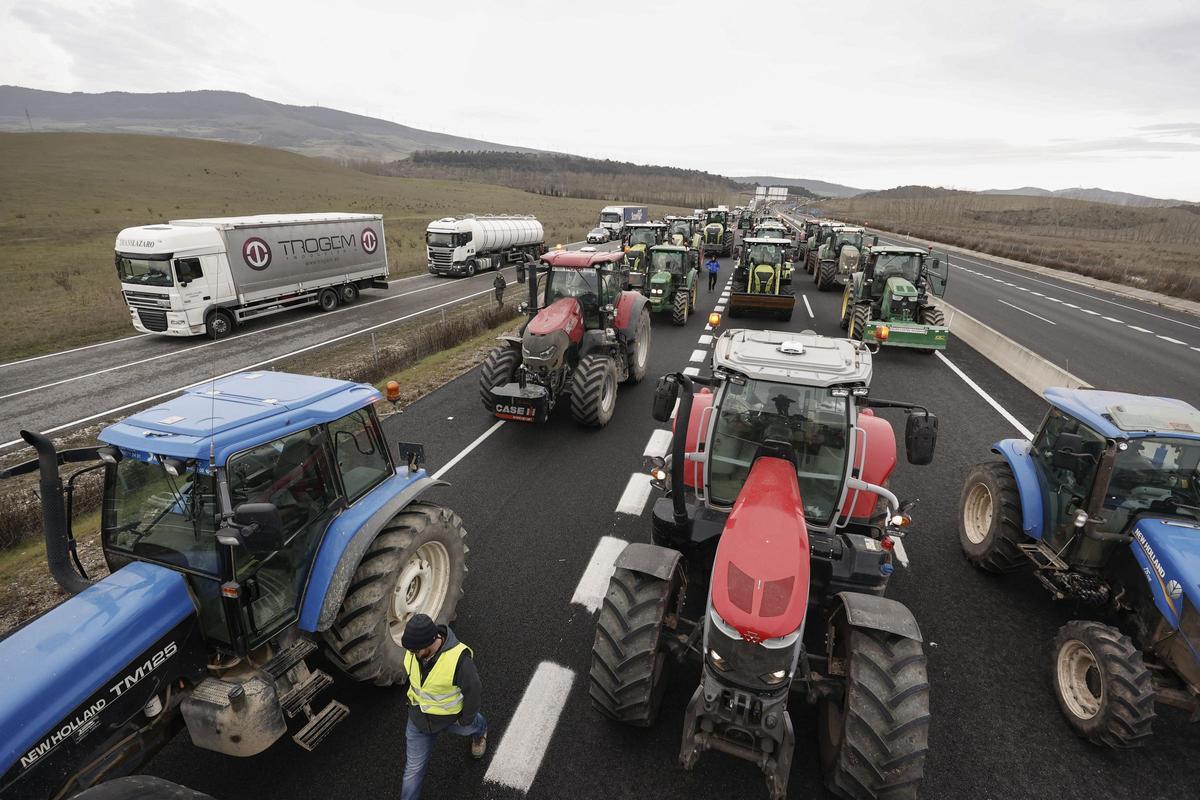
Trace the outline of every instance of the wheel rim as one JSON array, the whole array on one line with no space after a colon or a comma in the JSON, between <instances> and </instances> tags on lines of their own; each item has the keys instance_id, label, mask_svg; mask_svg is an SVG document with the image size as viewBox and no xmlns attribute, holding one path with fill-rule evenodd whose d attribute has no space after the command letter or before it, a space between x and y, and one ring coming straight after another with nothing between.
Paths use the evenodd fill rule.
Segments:
<instances>
[{"instance_id":1,"label":"wheel rim","mask_svg":"<svg viewBox=\"0 0 1200 800\"><path fill-rule=\"evenodd\" d=\"M616 389L614 375L611 370L606 372L602 391L601 402L601 406L606 413L611 409L615 401L615 395Z\"/></svg>"},{"instance_id":2,"label":"wheel rim","mask_svg":"<svg viewBox=\"0 0 1200 800\"><path fill-rule=\"evenodd\" d=\"M333 293L328 291L321 295L320 302L323 309L330 310L336 306L337 300L337 296Z\"/></svg>"},{"instance_id":3,"label":"wheel rim","mask_svg":"<svg viewBox=\"0 0 1200 800\"><path fill-rule=\"evenodd\" d=\"M1104 689L1098 662L1093 652L1080 640L1069 640L1059 651L1057 659L1057 673L1060 696L1069 713L1082 720L1092 719L1098 714L1104 701Z\"/></svg>"},{"instance_id":4,"label":"wheel rim","mask_svg":"<svg viewBox=\"0 0 1200 800\"><path fill-rule=\"evenodd\" d=\"M647 317L644 315L640 318L635 345L635 362L636 368L639 373L645 368L646 362L648 355L650 331Z\"/></svg>"},{"instance_id":5,"label":"wheel rim","mask_svg":"<svg viewBox=\"0 0 1200 800\"><path fill-rule=\"evenodd\" d=\"M963 525L965 534L971 543L977 545L982 544L990 533L993 516L993 503L992 494L986 484L980 482L973 485L969 491L963 505Z\"/></svg>"},{"instance_id":6,"label":"wheel rim","mask_svg":"<svg viewBox=\"0 0 1200 800\"><path fill-rule=\"evenodd\" d=\"M441 542L431 541L420 546L402 569L394 587L389 608L389 632L395 642L399 644L406 624L416 613L424 613L435 619L440 611L448 594L450 577L450 561L448 552Z\"/></svg>"},{"instance_id":7,"label":"wheel rim","mask_svg":"<svg viewBox=\"0 0 1200 800\"><path fill-rule=\"evenodd\" d=\"M226 318L222 315L218 314L213 317L211 325L215 333L219 335L223 335L228 332L229 326Z\"/></svg>"}]
</instances>

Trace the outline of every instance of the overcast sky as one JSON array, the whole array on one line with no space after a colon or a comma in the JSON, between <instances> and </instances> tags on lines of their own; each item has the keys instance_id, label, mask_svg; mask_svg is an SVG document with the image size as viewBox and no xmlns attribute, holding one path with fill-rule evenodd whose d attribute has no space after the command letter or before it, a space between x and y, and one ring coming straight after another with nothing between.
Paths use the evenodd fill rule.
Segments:
<instances>
[{"instance_id":1,"label":"overcast sky","mask_svg":"<svg viewBox=\"0 0 1200 800\"><path fill-rule=\"evenodd\" d=\"M448 133L591 156L704 169L730 175L763 174L824 179L869 189L916 183L968 188L1091 186L1200 201L1200 4L1195 0L1057 0L738 3L701 0L441 2L287 2L207 0L196 4L154 0L0 0L0 82L60 91L229 89L284 103L327 106Z\"/></svg>"}]
</instances>

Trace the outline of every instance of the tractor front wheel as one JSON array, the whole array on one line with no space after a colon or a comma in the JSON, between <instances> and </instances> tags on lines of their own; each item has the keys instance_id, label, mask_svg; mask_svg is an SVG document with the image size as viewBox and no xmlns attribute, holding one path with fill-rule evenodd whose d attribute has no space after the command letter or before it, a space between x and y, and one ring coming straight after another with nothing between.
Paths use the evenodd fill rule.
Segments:
<instances>
[{"instance_id":1,"label":"tractor front wheel","mask_svg":"<svg viewBox=\"0 0 1200 800\"><path fill-rule=\"evenodd\" d=\"M853 307L850 318L848 336L853 339L860 341L864 338L865 332L870 320L870 306L866 304L858 304Z\"/></svg>"},{"instance_id":2,"label":"tractor front wheel","mask_svg":"<svg viewBox=\"0 0 1200 800\"><path fill-rule=\"evenodd\" d=\"M839 325L841 329L846 330L849 328L852 304L851 301L851 289L848 285L844 293Z\"/></svg>"},{"instance_id":3,"label":"tractor front wheel","mask_svg":"<svg viewBox=\"0 0 1200 800\"><path fill-rule=\"evenodd\" d=\"M494 348L488 355L483 363L480 374L480 395L483 406L489 412L495 412L495 398L492 391L495 387L506 384L512 381L521 359L520 351L517 347L509 345Z\"/></svg>"},{"instance_id":4,"label":"tractor front wheel","mask_svg":"<svg viewBox=\"0 0 1200 800\"><path fill-rule=\"evenodd\" d=\"M816 275L816 283L819 291L826 291L832 288L836 285L837 268L837 263L833 261L822 261Z\"/></svg>"},{"instance_id":5,"label":"tractor front wheel","mask_svg":"<svg viewBox=\"0 0 1200 800\"><path fill-rule=\"evenodd\" d=\"M690 294L684 288L676 291L673 298L672 311L672 323L677 326L681 326L686 325L689 312L689 300Z\"/></svg>"},{"instance_id":6,"label":"tractor front wheel","mask_svg":"<svg viewBox=\"0 0 1200 800\"><path fill-rule=\"evenodd\" d=\"M651 339L651 329L649 311L644 305L639 315L634 341L630 344L627 356L629 368L626 382L630 384L636 384L644 378L647 371L648 356Z\"/></svg>"},{"instance_id":7,"label":"tractor front wheel","mask_svg":"<svg viewBox=\"0 0 1200 800\"><path fill-rule=\"evenodd\" d=\"M1055 641L1054 689L1062 711L1071 727L1081 736L1092 743L1113 748L1139 747L1149 735L1155 714L1153 680L1140 652L1118 629L1098 622L1074 620L1060 628Z\"/></svg>"},{"instance_id":8,"label":"tractor front wheel","mask_svg":"<svg viewBox=\"0 0 1200 800\"><path fill-rule=\"evenodd\" d=\"M580 361L574 372L570 389L570 403L572 415L576 422L582 425L592 427L602 427L609 422L615 409L615 401L617 390L617 375L615 367L611 359L601 355L589 355Z\"/></svg>"},{"instance_id":9,"label":"tractor front wheel","mask_svg":"<svg viewBox=\"0 0 1200 800\"><path fill-rule=\"evenodd\" d=\"M466 573L466 533L460 518L447 508L417 501L397 513L377 534L360 561L332 626L321 635L330 660L340 671L356 681L369 681L384 687L406 681L403 663L405 651L400 642L407 621L417 613L425 613L440 625L453 621Z\"/></svg>"},{"instance_id":10,"label":"tractor front wheel","mask_svg":"<svg viewBox=\"0 0 1200 800\"><path fill-rule=\"evenodd\" d=\"M1029 563L1020 549L1020 544L1027 539L1023 531L1023 516L1019 491L1010 466L1004 461L992 461L978 465L969 473L962 490L959 521L960 544L969 562L983 570L994 573L1006 573L1016 571Z\"/></svg>"}]
</instances>

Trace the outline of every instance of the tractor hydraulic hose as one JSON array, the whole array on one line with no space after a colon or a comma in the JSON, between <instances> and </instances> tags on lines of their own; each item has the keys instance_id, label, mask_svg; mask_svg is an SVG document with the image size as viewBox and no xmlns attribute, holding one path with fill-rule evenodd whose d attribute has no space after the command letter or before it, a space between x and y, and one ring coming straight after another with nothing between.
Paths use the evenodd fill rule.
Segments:
<instances>
[{"instance_id":1,"label":"tractor hydraulic hose","mask_svg":"<svg viewBox=\"0 0 1200 800\"><path fill-rule=\"evenodd\" d=\"M46 437L40 434L22 430L20 436L38 452L43 526L49 571L59 586L72 595L77 594L92 585L92 581L85 579L77 573L70 561L63 483L59 475L59 459L53 443Z\"/></svg>"},{"instance_id":2,"label":"tractor hydraulic hose","mask_svg":"<svg viewBox=\"0 0 1200 800\"><path fill-rule=\"evenodd\" d=\"M686 449L693 399L694 386L690 377L682 373L676 373L675 377L682 389L679 399L679 407L676 415L672 445L672 458L671 471L673 516L675 524L680 527L686 526L688 519L685 500L685 471Z\"/></svg>"}]
</instances>

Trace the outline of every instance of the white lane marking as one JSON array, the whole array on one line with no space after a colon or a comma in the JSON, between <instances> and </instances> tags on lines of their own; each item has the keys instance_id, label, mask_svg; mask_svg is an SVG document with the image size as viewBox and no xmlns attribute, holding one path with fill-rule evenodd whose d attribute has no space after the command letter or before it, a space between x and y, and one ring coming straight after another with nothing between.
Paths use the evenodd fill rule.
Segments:
<instances>
[{"instance_id":1,"label":"white lane marking","mask_svg":"<svg viewBox=\"0 0 1200 800\"><path fill-rule=\"evenodd\" d=\"M802 297L807 312L811 318L815 318L815 316L812 308L806 294L803 294Z\"/></svg>"},{"instance_id":2,"label":"white lane marking","mask_svg":"<svg viewBox=\"0 0 1200 800\"><path fill-rule=\"evenodd\" d=\"M1115 323L1120 324L1124 324L1122 320L1109 316L1103 316L1103 319Z\"/></svg>"},{"instance_id":3,"label":"white lane marking","mask_svg":"<svg viewBox=\"0 0 1200 800\"><path fill-rule=\"evenodd\" d=\"M1070 303L1064 301L1064 302L1061 303L1066 307L1077 309L1080 309L1080 306Z\"/></svg>"},{"instance_id":4,"label":"white lane marking","mask_svg":"<svg viewBox=\"0 0 1200 800\"><path fill-rule=\"evenodd\" d=\"M720 313L725 311L726 306L723 304L719 304L714 307L714 312Z\"/></svg>"},{"instance_id":5,"label":"white lane marking","mask_svg":"<svg viewBox=\"0 0 1200 800\"><path fill-rule=\"evenodd\" d=\"M457 464L461 460L489 437L504 424L507 420L498 420L490 428L478 437L432 475L432 478L439 479Z\"/></svg>"},{"instance_id":6,"label":"white lane marking","mask_svg":"<svg viewBox=\"0 0 1200 800\"><path fill-rule=\"evenodd\" d=\"M1013 287L1017 289L1020 291L1026 292L1030 292L1030 290L1024 287L1016 286Z\"/></svg>"},{"instance_id":7,"label":"white lane marking","mask_svg":"<svg viewBox=\"0 0 1200 800\"><path fill-rule=\"evenodd\" d=\"M1030 290L1030 294L1041 297L1045 297L1045 295L1039 292L1032 290Z\"/></svg>"},{"instance_id":8,"label":"white lane marking","mask_svg":"<svg viewBox=\"0 0 1200 800\"><path fill-rule=\"evenodd\" d=\"M21 359L14 361L0 364L0 369L77 352L83 351L128 341L154 335L149 333L142 333L111 340L105 341L93 344Z\"/></svg>"},{"instance_id":9,"label":"white lane marking","mask_svg":"<svg viewBox=\"0 0 1200 800\"><path fill-rule=\"evenodd\" d=\"M1141 327L1133 325L1127 325L1127 327L1133 330L1138 331L1144 333L1150 334L1154 333L1151 330Z\"/></svg>"},{"instance_id":10,"label":"white lane marking","mask_svg":"<svg viewBox=\"0 0 1200 800\"><path fill-rule=\"evenodd\" d=\"M712 335L708 334L702 334L698 340L698 344L703 345L710 345L713 339Z\"/></svg>"},{"instance_id":11,"label":"white lane marking","mask_svg":"<svg viewBox=\"0 0 1200 800\"><path fill-rule=\"evenodd\" d=\"M665 457L666 453L672 442L673 434L671 430L663 429L656 429L653 433L644 449L643 454L644 457Z\"/></svg>"},{"instance_id":12,"label":"white lane marking","mask_svg":"<svg viewBox=\"0 0 1200 800\"><path fill-rule=\"evenodd\" d=\"M1007 302L1001 299L997 298L997 302L1001 303L1005 305L1039 319L1050 324L1055 325L1055 322L1018 306Z\"/></svg>"},{"instance_id":13,"label":"white lane marking","mask_svg":"<svg viewBox=\"0 0 1200 800\"><path fill-rule=\"evenodd\" d=\"M1027 439L1032 440L1032 432L1026 427L992 397L988 394L940 351L935 351L935 355L1014 427Z\"/></svg>"},{"instance_id":14,"label":"white lane marking","mask_svg":"<svg viewBox=\"0 0 1200 800\"><path fill-rule=\"evenodd\" d=\"M523 793L528 792L536 776L546 752L571 689L575 675L571 670L549 661L539 663L505 731L485 774L485 780L515 789Z\"/></svg>"},{"instance_id":15,"label":"white lane marking","mask_svg":"<svg viewBox=\"0 0 1200 800\"><path fill-rule=\"evenodd\" d=\"M646 473L632 473L616 507L616 512L638 516L642 513L651 491L651 476Z\"/></svg>"},{"instance_id":16,"label":"white lane marking","mask_svg":"<svg viewBox=\"0 0 1200 800\"><path fill-rule=\"evenodd\" d=\"M48 435L158 400L198 386L242 372L249 371L288 358L403 321L475 297L491 293L494 290L490 288L414 312L380 323L310 345L267 359L216 375L78 419L46 429L42 435ZM0 449L25 443L23 438L0 443Z\"/></svg>"},{"instance_id":17,"label":"white lane marking","mask_svg":"<svg viewBox=\"0 0 1200 800\"><path fill-rule=\"evenodd\" d=\"M694 349L689 358L689 362L703 362L709 353L705 350L701 349Z\"/></svg>"},{"instance_id":18,"label":"white lane marking","mask_svg":"<svg viewBox=\"0 0 1200 800\"><path fill-rule=\"evenodd\" d=\"M1186 343L1180 340L1173 338L1161 335L1157 335L1157 338L1161 339L1168 342L1180 345L1186 345Z\"/></svg>"},{"instance_id":19,"label":"white lane marking","mask_svg":"<svg viewBox=\"0 0 1200 800\"><path fill-rule=\"evenodd\" d=\"M625 540L615 537L603 536L598 543L572 596L571 602L585 607L592 614L601 607L614 569L614 562L627 544Z\"/></svg>"},{"instance_id":20,"label":"white lane marking","mask_svg":"<svg viewBox=\"0 0 1200 800\"><path fill-rule=\"evenodd\" d=\"M1197 352L1200 352L1200 347L1197 347L1193 346L1189 348Z\"/></svg>"},{"instance_id":21,"label":"white lane marking","mask_svg":"<svg viewBox=\"0 0 1200 800\"><path fill-rule=\"evenodd\" d=\"M1061 303L1064 302L1056 298L1047 295L1046 294L1045 299L1051 302L1057 303Z\"/></svg>"},{"instance_id":22,"label":"white lane marking","mask_svg":"<svg viewBox=\"0 0 1200 800\"><path fill-rule=\"evenodd\" d=\"M694 366L690 366L683 369L683 374L693 377L700 375L700 369Z\"/></svg>"},{"instance_id":23,"label":"white lane marking","mask_svg":"<svg viewBox=\"0 0 1200 800\"><path fill-rule=\"evenodd\" d=\"M714 329L712 325L706 324L705 328L703 329L706 331L711 331Z\"/></svg>"},{"instance_id":24,"label":"white lane marking","mask_svg":"<svg viewBox=\"0 0 1200 800\"><path fill-rule=\"evenodd\" d=\"M719 299L723 301L728 299L730 296L730 291L726 291L722 293L721 294Z\"/></svg>"},{"instance_id":25,"label":"white lane marking","mask_svg":"<svg viewBox=\"0 0 1200 800\"><path fill-rule=\"evenodd\" d=\"M1080 310L1087 314L1097 316L1101 316L1100 313L1089 309L1081 309Z\"/></svg>"}]
</instances>

